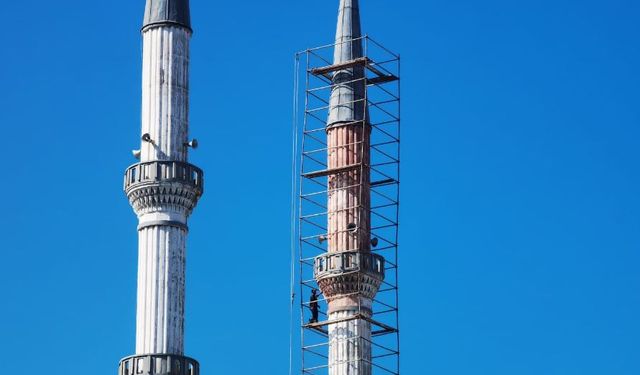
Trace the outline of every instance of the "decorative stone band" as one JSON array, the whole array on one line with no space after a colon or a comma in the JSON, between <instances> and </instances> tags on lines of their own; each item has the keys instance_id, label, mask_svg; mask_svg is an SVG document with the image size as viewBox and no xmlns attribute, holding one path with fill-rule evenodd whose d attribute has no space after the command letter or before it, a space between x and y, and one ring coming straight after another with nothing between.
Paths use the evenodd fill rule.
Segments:
<instances>
[{"instance_id":1,"label":"decorative stone band","mask_svg":"<svg viewBox=\"0 0 640 375\"><path fill-rule=\"evenodd\" d=\"M199 363L194 359L178 355L168 354L147 354L128 357L121 360L118 375L199 375Z\"/></svg>"},{"instance_id":2,"label":"decorative stone band","mask_svg":"<svg viewBox=\"0 0 640 375\"><path fill-rule=\"evenodd\" d=\"M136 164L128 168L125 173L124 188L131 204L138 215L157 211L174 210L183 211L188 216L196 205L203 192L204 183L202 170L188 163L176 161L153 161Z\"/></svg>"},{"instance_id":3,"label":"decorative stone band","mask_svg":"<svg viewBox=\"0 0 640 375\"><path fill-rule=\"evenodd\" d=\"M179 228L188 231L188 227L186 224L179 221L159 220L155 221L150 221L144 222L138 225L138 230L141 230L145 228L156 226L167 226Z\"/></svg>"},{"instance_id":4,"label":"decorative stone band","mask_svg":"<svg viewBox=\"0 0 640 375\"><path fill-rule=\"evenodd\" d=\"M343 127L360 127L364 125L366 125L369 132L370 134L372 131L372 127L368 121L363 120L360 120L356 121L339 121L329 124L325 127L326 132L327 131Z\"/></svg>"},{"instance_id":5,"label":"decorative stone band","mask_svg":"<svg viewBox=\"0 0 640 375\"><path fill-rule=\"evenodd\" d=\"M354 251L355 252L326 253L315 258L314 276L323 294L330 301L343 297L361 297L373 299L378 291L384 278L384 271L385 263L384 259L381 255Z\"/></svg>"}]
</instances>

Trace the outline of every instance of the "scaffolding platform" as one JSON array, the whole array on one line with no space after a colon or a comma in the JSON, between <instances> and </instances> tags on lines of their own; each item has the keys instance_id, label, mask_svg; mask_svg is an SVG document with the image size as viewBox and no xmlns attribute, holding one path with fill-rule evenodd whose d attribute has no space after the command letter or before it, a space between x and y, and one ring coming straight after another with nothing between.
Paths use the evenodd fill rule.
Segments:
<instances>
[{"instance_id":1,"label":"scaffolding platform","mask_svg":"<svg viewBox=\"0 0 640 375\"><path fill-rule=\"evenodd\" d=\"M376 67L377 63L368 57L363 57L344 62L339 64L334 64L311 69L310 73L315 76L322 76L329 80L333 79L329 73L331 73L360 66L365 68L376 75L373 77L367 78L367 85L373 85L387 83L395 81L399 79L399 77L387 71L383 71L385 68L380 69Z\"/></svg>"},{"instance_id":2,"label":"scaffolding platform","mask_svg":"<svg viewBox=\"0 0 640 375\"><path fill-rule=\"evenodd\" d=\"M302 328L314 329L319 331L326 335L329 333L322 328L332 324L342 323L353 320L363 320L368 322L380 329L372 330L372 336L384 335L385 334L395 333L398 331L397 328L392 327L388 325L377 321L363 314L357 314L351 317L339 319L335 319L304 324Z\"/></svg>"},{"instance_id":3,"label":"scaffolding platform","mask_svg":"<svg viewBox=\"0 0 640 375\"><path fill-rule=\"evenodd\" d=\"M310 73L317 76L320 75L327 75L327 73L352 68L356 66L364 66L368 65L370 61L368 57L363 57L344 62L339 64L334 64L316 68L311 68Z\"/></svg>"}]
</instances>

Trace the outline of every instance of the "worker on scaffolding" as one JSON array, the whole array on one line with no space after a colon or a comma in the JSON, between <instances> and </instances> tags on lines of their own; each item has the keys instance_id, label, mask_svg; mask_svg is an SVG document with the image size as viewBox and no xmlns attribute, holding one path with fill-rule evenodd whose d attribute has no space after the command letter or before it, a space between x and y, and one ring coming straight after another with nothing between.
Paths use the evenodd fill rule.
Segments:
<instances>
[{"instance_id":1,"label":"worker on scaffolding","mask_svg":"<svg viewBox=\"0 0 640 375\"><path fill-rule=\"evenodd\" d=\"M311 293L309 304L309 307L311 311L311 315L312 315L309 321L309 324L316 323L318 322L319 311L318 300L318 290L314 288Z\"/></svg>"}]
</instances>

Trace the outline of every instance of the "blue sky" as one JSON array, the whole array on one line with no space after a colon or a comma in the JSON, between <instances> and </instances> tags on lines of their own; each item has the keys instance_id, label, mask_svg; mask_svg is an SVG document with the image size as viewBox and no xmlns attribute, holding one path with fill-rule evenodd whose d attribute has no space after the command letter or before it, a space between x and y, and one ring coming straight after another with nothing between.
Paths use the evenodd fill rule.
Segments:
<instances>
[{"instance_id":1,"label":"blue sky","mask_svg":"<svg viewBox=\"0 0 640 375\"><path fill-rule=\"evenodd\" d=\"M640 243L639 234L640 48L639 2L630 0L584 1L431 0L408 1L362 0L363 30L403 55L403 132L400 272L401 282L402 368L405 374L468 375L637 375L640 371ZM123 169L134 162L129 152L139 144L142 1L35 1L5 1L0 66L0 122L5 160L0 193L3 197L0 326L0 370L6 374L39 368L52 375L85 372L115 375L119 358L134 352L137 222L121 190ZM186 353L201 361L203 374L285 374L288 368L290 129L293 52L333 40L337 1L193 1L191 129L202 145L190 159L207 172L207 190L189 225Z\"/></svg>"}]
</instances>

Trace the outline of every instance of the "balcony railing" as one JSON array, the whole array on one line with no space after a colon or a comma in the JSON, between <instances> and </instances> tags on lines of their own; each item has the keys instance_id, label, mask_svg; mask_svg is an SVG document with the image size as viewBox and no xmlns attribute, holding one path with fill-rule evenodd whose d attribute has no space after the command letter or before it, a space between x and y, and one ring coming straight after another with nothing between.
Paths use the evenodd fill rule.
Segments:
<instances>
[{"instance_id":1,"label":"balcony railing","mask_svg":"<svg viewBox=\"0 0 640 375\"><path fill-rule=\"evenodd\" d=\"M314 275L317 280L330 276L356 272L365 272L381 280L384 279L385 261L381 255L372 253L354 252L341 252L339 253L326 253L315 258L314 271Z\"/></svg>"},{"instance_id":2,"label":"balcony railing","mask_svg":"<svg viewBox=\"0 0 640 375\"><path fill-rule=\"evenodd\" d=\"M119 375L199 375L199 363L194 359L178 355L162 354L150 354L148 355L141 355L128 357L121 360L119 368Z\"/></svg>"},{"instance_id":3,"label":"balcony railing","mask_svg":"<svg viewBox=\"0 0 640 375\"><path fill-rule=\"evenodd\" d=\"M135 188L141 186L159 183L169 183L176 182L189 185L201 194L203 190L204 181L203 178L203 171L199 168L188 163L176 161L153 161L134 164L125 171L124 188L126 193Z\"/></svg>"}]
</instances>

